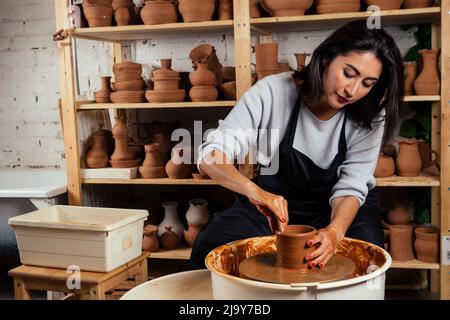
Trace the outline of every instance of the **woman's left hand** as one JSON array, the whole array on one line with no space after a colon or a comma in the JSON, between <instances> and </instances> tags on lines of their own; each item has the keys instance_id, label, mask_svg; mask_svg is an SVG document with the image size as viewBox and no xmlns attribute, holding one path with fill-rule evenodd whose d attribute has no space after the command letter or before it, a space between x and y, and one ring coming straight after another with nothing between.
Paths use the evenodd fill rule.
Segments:
<instances>
[{"instance_id":1,"label":"woman's left hand","mask_svg":"<svg viewBox=\"0 0 450 320\"><path fill-rule=\"evenodd\" d=\"M335 254L338 242L338 235L336 230L333 227L329 226L326 228L318 230L318 234L308 241L307 244L308 247L312 247L319 244L318 248L312 252L309 256L305 257L307 262L310 267L316 267L323 268L333 256Z\"/></svg>"}]
</instances>

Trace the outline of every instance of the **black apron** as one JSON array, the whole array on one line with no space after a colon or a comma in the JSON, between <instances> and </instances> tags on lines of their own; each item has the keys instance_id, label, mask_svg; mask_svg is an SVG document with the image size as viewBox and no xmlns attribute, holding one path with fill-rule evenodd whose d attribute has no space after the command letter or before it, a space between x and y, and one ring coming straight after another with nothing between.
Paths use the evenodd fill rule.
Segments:
<instances>
[{"instance_id":1,"label":"black apron","mask_svg":"<svg viewBox=\"0 0 450 320\"><path fill-rule=\"evenodd\" d=\"M289 219L289 224L301 224L313 226L318 229L326 227L330 223L332 207L328 204L332 189L338 180L337 170L345 159L347 148L345 129L347 118L346 112L340 134L338 151L329 168L323 169L319 167L305 155L294 148L293 143L301 105L299 98L297 104L290 117L285 135L279 147L279 168L277 173L273 175L263 175L259 174L255 181L262 189L274 194L283 196L288 201ZM206 255L213 249L221 245L233 241L258 236L263 236L272 234L267 220L247 198L238 194L235 203L230 207L214 215L210 222L198 235L191 254L191 265L195 268L203 268ZM382 246L383 242L383 234L380 224L380 216L378 208L378 201L375 191L370 191L367 196L365 204L361 207L346 236L363 240Z\"/></svg>"}]
</instances>

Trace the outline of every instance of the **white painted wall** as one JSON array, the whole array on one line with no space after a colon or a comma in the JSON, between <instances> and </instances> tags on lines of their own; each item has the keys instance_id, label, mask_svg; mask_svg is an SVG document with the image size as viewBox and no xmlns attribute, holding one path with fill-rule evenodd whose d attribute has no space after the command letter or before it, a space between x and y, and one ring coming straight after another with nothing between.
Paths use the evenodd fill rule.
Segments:
<instances>
[{"instance_id":1,"label":"white painted wall","mask_svg":"<svg viewBox=\"0 0 450 320\"><path fill-rule=\"evenodd\" d=\"M55 31L54 2L50 0L2 0L0 15L0 167L65 167L64 148L58 108L59 88L58 61L56 51L56 46L51 37ZM191 71L191 63L188 59L189 50L202 43L210 43L216 47L218 56L224 66L234 65L234 54L233 39L230 34L210 34L208 35L158 37L130 43L126 57L144 64L147 71L145 75L148 79L152 67L159 66L159 58L173 58L173 69L179 71ZM92 98L93 92L100 88L99 75L110 75L112 54L110 45L105 43L77 40L77 51L79 92L83 98ZM290 62L292 67L296 67L294 53L302 51L312 52L315 46L332 31L322 32L289 33L274 35L274 41L280 41L280 62ZM405 32L395 27L387 29L395 38L403 53L415 43L411 32Z\"/></svg>"}]
</instances>

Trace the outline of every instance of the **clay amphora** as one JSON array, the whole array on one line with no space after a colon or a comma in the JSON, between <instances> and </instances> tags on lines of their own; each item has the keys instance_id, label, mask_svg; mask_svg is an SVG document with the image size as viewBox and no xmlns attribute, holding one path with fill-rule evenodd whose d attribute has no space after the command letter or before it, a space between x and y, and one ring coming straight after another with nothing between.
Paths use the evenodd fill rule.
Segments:
<instances>
[{"instance_id":1,"label":"clay amphora","mask_svg":"<svg viewBox=\"0 0 450 320\"><path fill-rule=\"evenodd\" d=\"M374 173L374 177L389 177L394 175L395 171L395 165L394 160L392 157L386 156L382 153L380 153L378 159L376 168Z\"/></svg>"},{"instance_id":2,"label":"clay amphora","mask_svg":"<svg viewBox=\"0 0 450 320\"><path fill-rule=\"evenodd\" d=\"M185 149L181 148L172 148L172 156L166 165L166 172L170 179L185 179L190 177L192 172L193 167L193 163L183 163L183 154Z\"/></svg>"},{"instance_id":3,"label":"clay amphora","mask_svg":"<svg viewBox=\"0 0 450 320\"><path fill-rule=\"evenodd\" d=\"M414 81L416 80L417 74L417 64L414 62L410 62L408 63L404 63L405 70L404 87L404 93L406 96L415 94L414 85Z\"/></svg>"},{"instance_id":4,"label":"clay amphora","mask_svg":"<svg viewBox=\"0 0 450 320\"><path fill-rule=\"evenodd\" d=\"M208 201L203 199L193 199L189 201L189 208L186 213L186 219L189 225L190 224L199 225L208 223L210 218L210 213L208 209Z\"/></svg>"},{"instance_id":5,"label":"clay amphora","mask_svg":"<svg viewBox=\"0 0 450 320\"><path fill-rule=\"evenodd\" d=\"M142 246L142 250L145 251L154 252L158 251L159 247L159 240L156 234L157 230L157 226L152 225L148 225L144 227Z\"/></svg>"},{"instance_id":6,"label":"clay amphora","mask_svg":"<svg viewBox=\"0 0 450 320\"><path fill-rule=\"evenodd\" d=\"M108 167L108 163L109 159L108 154L107 138L105 135L103 130L99 126L99 130L95 132L92 136L92 147L88 152L86 156L86 164L88 168L101 168Z\"/></svg>"},{"instance_id":7,"label":"clay amphora","mask_svg":"<svg viewBox=\"0 0 450 320\"><path fill-rule=\"evenodd\" d=\"M403 2L403 0L365 0L367 6L374 5L376 5L380 7L380 10L399 10Z\"/></svg>"},{"instance_id":8,"label":"clay amphora","mask_svg":"<svg viewBox=\"0 0 450 320\"><path fill-rule=\"evenodd\" d=\"M412 260L414 259L413 247L412 242L412 230L413 230L411 225L390 225L390 244L389 246L391 255L393 260L403 261Z\"/></svg>"},{"instance_id":9,"label":"clay amphora","mask_svg":"<svg viewBox=\"0 0 450 320\"><path fill-rule=\"evenodd\" d=\"M307 269L308 266L305 257L312 253L316 249L315 247L307 248L306 243L318 233L315 228L309 226L299 225L288 225L283 233L277 232L276 236L277 256L277 265L282 268L293 269Z\"/></svg>"},{"instance_id":10,"label":"clay amphora","mask_svg":"<svg viewBox=\"0 0 450 320\"><path fill-rule=\"evenodd\" d=\"M188 226L188 230L183 230L184 238L186 242L189 247L192 247L197 236L200 231L203 227L205 225L201 224L202 225L189 224Z\"/></svg>"},{"instance_id":11,"label":"clay amphora","mask_svg":"<svg viewBox=\"0 0 450 320\"><path fill-rule=\"evenodd\" d=\"M296 1L288 0L263 0L262 3L263 8L273 16L277 17L280 16L291 16L304 15L305 11L312 6L314 0L300 0Z\"/></svg>"},{"instance_id":12,"label":"clay amphora","mask_svg":"<svg viewBox=\"0 0 450 320\"><path fill-rule=\"evenodd\" d=\"M158 226L158 230L157 234L160 238L163 233L167 231L167 228L171 228L170 230L172 231L181 239L183 235L184 226L182 222L178 217L177 212L178 202L172 201L168 202L161 203L165 210L164 218Z\"/></svg>"},{"instance_id":13,"label":"clay amphora","mask_svg":"<svg viewBox=\"0 0 450 320\"><path fill-rule=\"evenodd\" d=\"M183 18L184 22L193 22L208 21L212 20L215 8L215 0L179 0L179 4L178 8Z\"/></svg>"},{"instance_id":14,"label":"clay amphora","mask_svg":"<svg viewBox=\"0 0 450 320\"><path fill-rule=\"evenodd\" d=\"M159 0L157 1L145 1L145 5L141 11L141 17L145 25L149 25L169 23L177 23L177 15L175 6L172 1L163 1Z\"/></svg>"},{"instance_id":15,"label":"clay amphora","mask_svg":"<svg viewBox=\"0 0 450 320\"><path fill-rule=\"evenodd\" d=\"M417 78L414 83L414 87L417 95L440 95L440 73L438 68L438 64L439 50L434 49L432 50L418 50L422 57L422 70Z\"/></svg>"},{"instance_id":16,"label":"clay amphora","mask_svg":"<svg viewBox=\"0 0 450 320\"><path fill-rule=\"evenodd\" d=\"M415 229L415 233L416 239L414 245L418 260L424 262L435 263L439 263L439 228L429 226L431 227L420 227Z\"/></svg>"},{"instance_id":17,"label":"clay amphora","mask_svg":"<svg viewBox=\"0 0 450 320\"><path fill-rule=\"evenodd\" d=\"M407 205L403 204L393 204L393 207L389 210L388 215L388 220L391 225L407 225L411 223L411 216L410 211Z\"/></svg>"},{"instance_id":18,"label":"clay amphora","mask_svg":"<svg viewBox=\"0 0 450 320\"><path fill-rule=\"evenodd\" d=\"M190 80L192 85L195 86L214 86L216 82L216 78L215 74L208 70L208 64L206 63L201 63L197 65L197 70L196 70L190 74Z\"/></svg>"},{"instance_id":19,"label":"clay amphora","mask_svg":"<svg viewBox=\"0 0 450 320\"><path fill-rule=\"evenodd\" d=\"M168 250L175 249L180 243L180 238L173 232L171 227L166 227L166 231L160 236L160 243L162 248Z\"/></svg>"},{"instance_id":20,"label":"clay amphora","mask_svg":"<svg viewBox=\"0 0 450 320\"><path fill-rule=\"evenodd\" d=\"M399 176L413 177L419 175L422 167L422 163L419 151L418 145L421 140L409 139L405 140L399 141L399 151L398 155L396 159L396 165L398 172Z\"/></svg>"},{"instance_id":21,"label":"clay amphora","mask_svg":"<svg viewBox=\"0 0 450 320\"><path fill-rule=\"evenodd\" d=\"M219 13L219 20L229 20L233 19L233 0L220 0Z\"/></svg>"},{"instance_id":22,"label":"clay amphora","mask_svg":"<svg viewBox=\"0 0 450 320\"><path fill-rule=\"evenodd\" d=\"M418 8L430 7L433 6L434 2L434 0L404 0L403 4L403 8L407 9Z\"/></svg>"}]
</instances>

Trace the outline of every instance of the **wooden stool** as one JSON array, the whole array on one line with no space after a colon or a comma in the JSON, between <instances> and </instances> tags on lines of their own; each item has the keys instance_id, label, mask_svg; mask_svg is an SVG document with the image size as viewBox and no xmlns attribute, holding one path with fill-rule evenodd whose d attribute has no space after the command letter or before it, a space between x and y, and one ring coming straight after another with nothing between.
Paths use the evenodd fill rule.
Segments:
<instances>
[{"instance_id":1,"label":"wooden stool","mask_svg":"<svg viewBox=\"0 0 450 320\"><path fill-rule=\"evenodd\" d=\"M80 288L70 290L67 286L67 281L72 275L64 269L58 269L23 265L9 271L8 275L14 278L15 296L16 300L30 300L30 295L29 290L33 290L56 291L68 293L67 297L84 300L105 300L105 292L134 276L135 286L144 283L148 280L147 265L147 258L151 255L147 252L143 252L141 256L108 273L92 272L80 271Z\"/></svg>"}]
</instances>

